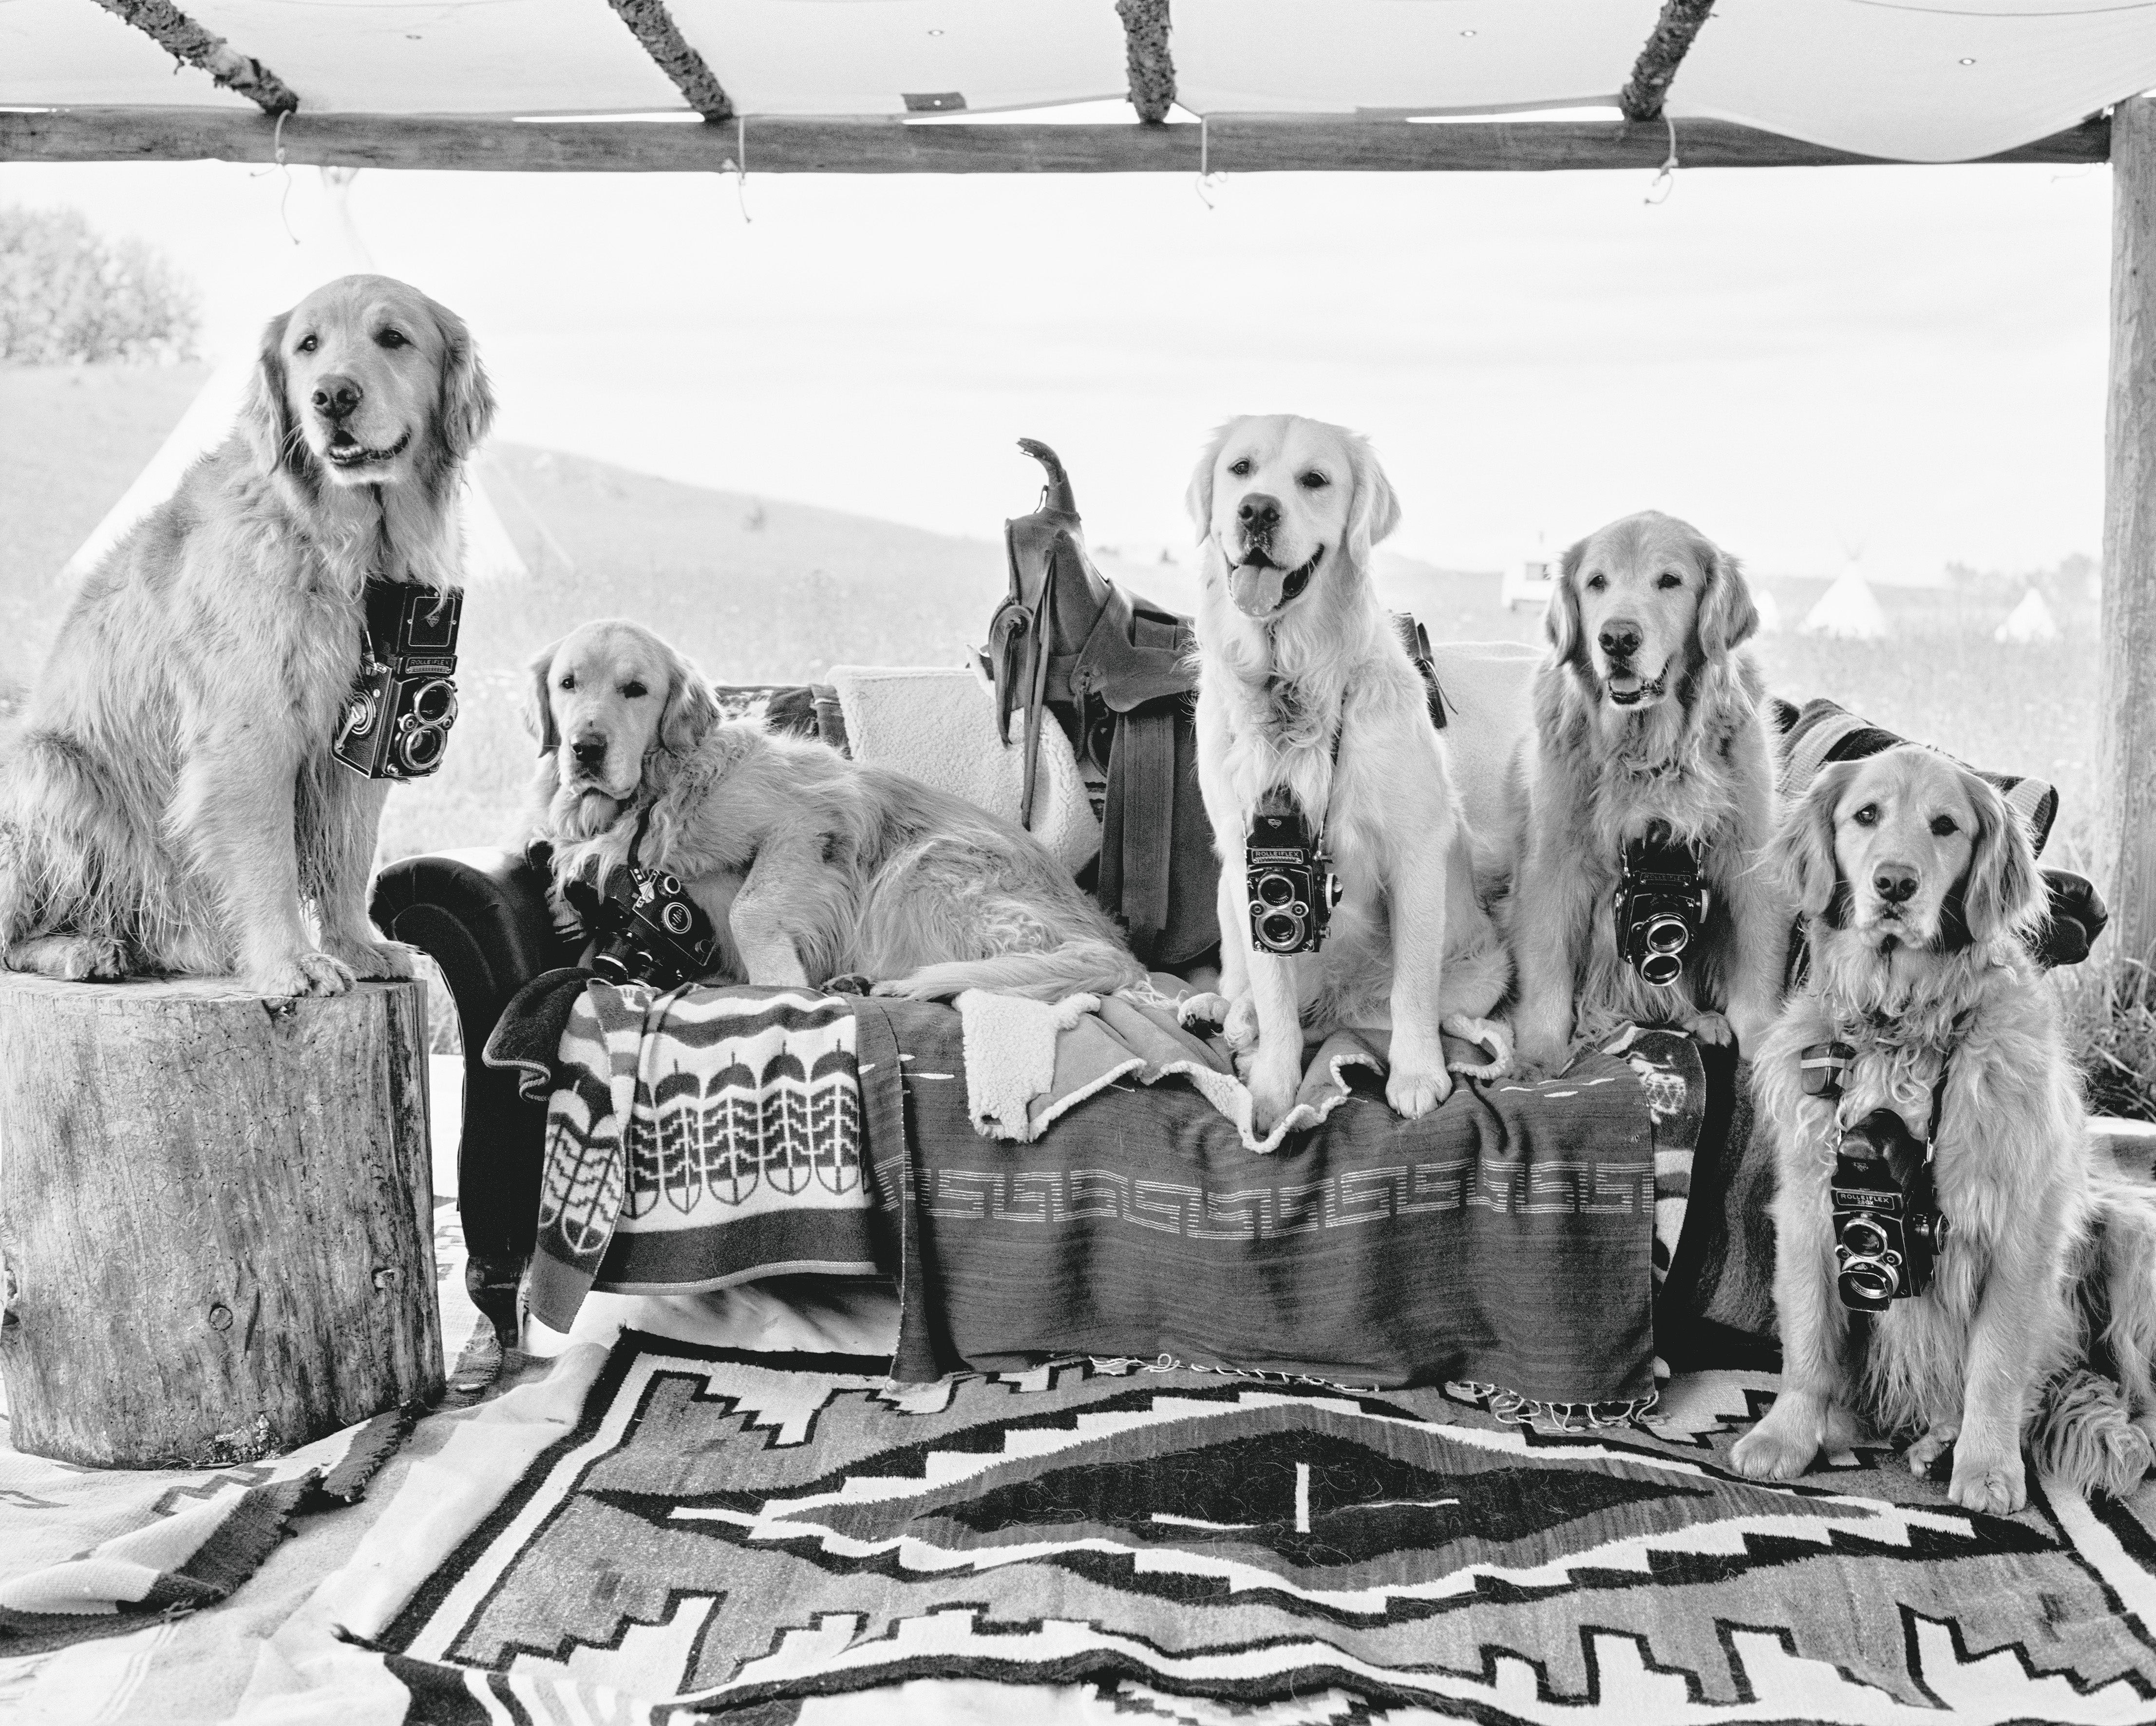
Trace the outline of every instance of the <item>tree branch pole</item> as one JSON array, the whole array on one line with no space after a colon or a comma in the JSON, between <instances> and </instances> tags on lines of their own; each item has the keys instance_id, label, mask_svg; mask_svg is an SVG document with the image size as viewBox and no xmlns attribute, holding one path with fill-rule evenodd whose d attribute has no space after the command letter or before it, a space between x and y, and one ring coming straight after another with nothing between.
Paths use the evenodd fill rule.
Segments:
<instances>
[{"instance_id":1,"label":"tree branch pole","mask_svg":"<svg viewBox=\"0 0 2156 1726\"><path fill-rule=\"evenodd\" d=\"M2100 869L2107 880L2117 952L2128 958L2156 963L2156 100L2140 96L2118 104L2112 114L2110 157L2114 172L2102 608L2099 764L2104 804Z\"/></svg>"}]
</instances>

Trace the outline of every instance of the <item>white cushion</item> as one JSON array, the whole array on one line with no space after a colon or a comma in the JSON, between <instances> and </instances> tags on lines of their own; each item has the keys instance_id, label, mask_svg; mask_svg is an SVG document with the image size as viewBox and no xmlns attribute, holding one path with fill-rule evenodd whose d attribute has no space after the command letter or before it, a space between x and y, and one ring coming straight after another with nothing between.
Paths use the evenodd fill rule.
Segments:
<instances>
[{"instance_id":1,"label":"white cushion","mask_svg":"<svg viewBox=\"0 0 2156 1726\"><path fill-rule=\"evenodd\" d=\"M1447 704L1446 737L1451 768L1471 828L1480 835L1498 834L1503 817L1505 783L1514 748L1532 724L1532 687L1534 671L1544 657L1545 649L1514 642L1433 643L1431 658Z\"/></svg>"}]
</instances>

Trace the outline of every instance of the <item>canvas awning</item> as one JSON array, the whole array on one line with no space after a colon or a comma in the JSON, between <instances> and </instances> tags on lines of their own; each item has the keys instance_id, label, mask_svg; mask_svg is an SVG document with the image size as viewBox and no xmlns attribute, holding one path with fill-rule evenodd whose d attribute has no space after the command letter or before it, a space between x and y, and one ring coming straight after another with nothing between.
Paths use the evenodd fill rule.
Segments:
<instances>
[{"instance_id":1,"label":"canvas awning","mask_svg":"<svg viewBox=\"0 0 2156 1726\"><path fill-rule=\"evenodd\" d=\"M1811 148L1765 160L1818 160L1820 152L1928 162L1988 157L2059 134L2156 80L2156 4L2150 0L8 0L0 6L0 107L90 110L111 130L110 156L203 154L220 120L292 108L289 139L389 134L389 121L512 123L517 117L674 114L732 120L752 157L759 130L771 142L765 168L860 164L788 159L783 146L808 121L894 121L911 115L1039 109L1147 94L1220 126L1221 167L1304 166L1301 162L1229 159L1253 116L1361 122L1363 140L1389 139L1426 162L1341 161L1342 167L1455 166L1433 158L1489 142L1405 135L1399 121L1624 103L1634 121L1666 117L1704 146L1738 127ZM1101 159L1007 166L1170 166L1161 146L1130 144ZM0 126L0 145L20 157L69 130L21 124ZM171 149L132 136L127 116L178 115ZM421 124L406 134L442 141L474 135L470 126ZM2100 136L2082 150L2043 159L2102 158ZM1592 166L1585 160L1455 165ZM1286 136L1337 138L1339 125ZM1199 146L1178 138L1173 166Z\"/></svg>"}]
</instances>

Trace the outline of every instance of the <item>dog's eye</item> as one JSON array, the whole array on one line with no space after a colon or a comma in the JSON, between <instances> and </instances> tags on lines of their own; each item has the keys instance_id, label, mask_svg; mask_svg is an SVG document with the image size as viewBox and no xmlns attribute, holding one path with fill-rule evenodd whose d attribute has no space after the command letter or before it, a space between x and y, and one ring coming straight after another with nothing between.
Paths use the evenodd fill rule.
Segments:
<instances>
[{"instance_id":1,"label":"dog's eye","mask_svg":"<svg viewBox=\"0 0 2156 1726\"><path fill-rule=\"evenodd\" d=\"M639 681L632 680L623 686L621 692L625 698L633 699L643 698L649 692L646 686Z\"/></svg>"},{"instance_id":2,"label":"dog's eye","mask_svg":"<svg viewBox=\"0 0 2156 1726\"><path fill-rule=\"evenodd\" d=\"M1252 465L1249 458L1240 458L1230 465L1229 470L1231 475L1239 477L1246 477L1252 470Z\"/></svg>"},{"instance_id":3,"label":"dog's eye","mask_svg":"<svg viewBox=\"0 0 2156 1726\"><path fill-rule=\"evenodd\" d=\"M1958 824L1951 816L1941 815L1934 818L1930 824L1931 830L1936 836L1948 836L1958 831Z\"/></svg>"},{"instance_id":4,"label":"dog's eye","mask_svg":"<svg viewBox=\"0 0 2156 1726\"><path fill-rule=\"evenodd\" d=\"M319 345L317 337L314 334L311 333L303 336L295 346L295 352L307 353L315 352Z\"/></svg>"},{"instance_id":5,"label":"dog's eye","mask_svg":"<svg viewBox=\"0 0 2156 1726\"><path fill-rule=\"evenodd\" d=\"M1880 812L1876 804L1867 804L1856 810L1851 818L1856 825L1868 827L1875 825L1880 818Z\"/></svg>"},{"instance_id":6,"label":"dog's eye","mask_svg":"<svg viewBox=\"0 0 2156 1726\"><path fill-rule=\"evenodd\" d=\"M1598 592L1601 591L1607 586L1606 577L1598 573L1589 577L1584 584L1589 591Z\"/></svg>"},{"instance_id":7,"label":"dog's eye","mask_svg":"<svg viewBox=\"0 0 2156 1726\"><path fill-rule=\"evenodd\" d=\"M1306 489L1313 490L1322 489L1329 484L1329 480L1326 475L1319 472L1312 471L1300 475L1298 483Z\"/></svg>"},{"instance_id":8,"label":"dog's eye","mask_svg":"<svg viewBox=\"0 0 2156 1726\"><path fill-rule=\"evenodd\" d=\"M376 338L379 345L386 348L395 349L409 345L408 339L399 331L393 328L384 328Z\"/></svg>"},{"instance_id":9,"label":"dog's eye","mask_svg":"<svg viewBox=\"0 0 2156 1726\"><path fill-rule=\"evenodd\" d=\"M1672 573L1665 572L1657 578L1656 586L1664 590L1682 587L1682 577Z\"/></svg>"},{"instance_id":10,"label":"dog's eye","mask_svg":"<svg viewBox=\"0 0 2156 1726\"><path fill-rule=\"evenodd\" d=\"M565 673L559 681L559 687L564 690L573 690L575 686L575 681L573 674Z\"/></svg>"}]
</instances>

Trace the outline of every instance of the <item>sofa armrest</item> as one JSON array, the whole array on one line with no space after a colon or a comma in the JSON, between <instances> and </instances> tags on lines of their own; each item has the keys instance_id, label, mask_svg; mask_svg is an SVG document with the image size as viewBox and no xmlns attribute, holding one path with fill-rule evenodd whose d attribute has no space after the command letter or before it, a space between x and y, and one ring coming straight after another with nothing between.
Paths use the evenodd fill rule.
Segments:
<instances>
[{"instance_id":1,"label":"sofa armrest","mask_svg":"<svg viewBox=\"0 0 2156 1726\"><path fill-rule=\"evenodd\" d=\"M424 951L439 968L456 1004L465 1053L464 1117L459 1156L458 1202L468 1249L467 1287L505 1343L515 1341L516 1283L534 1241L545 1108L519 1096L516 1074L484 1066L481 1053L506 1004L525 984L547 969L575 963L578 943L554 929L547 894L545 857L492 849L471 849L406 857L382 867L372 886L369 912L384 935Z\"/></svg>"}]
</instances>

